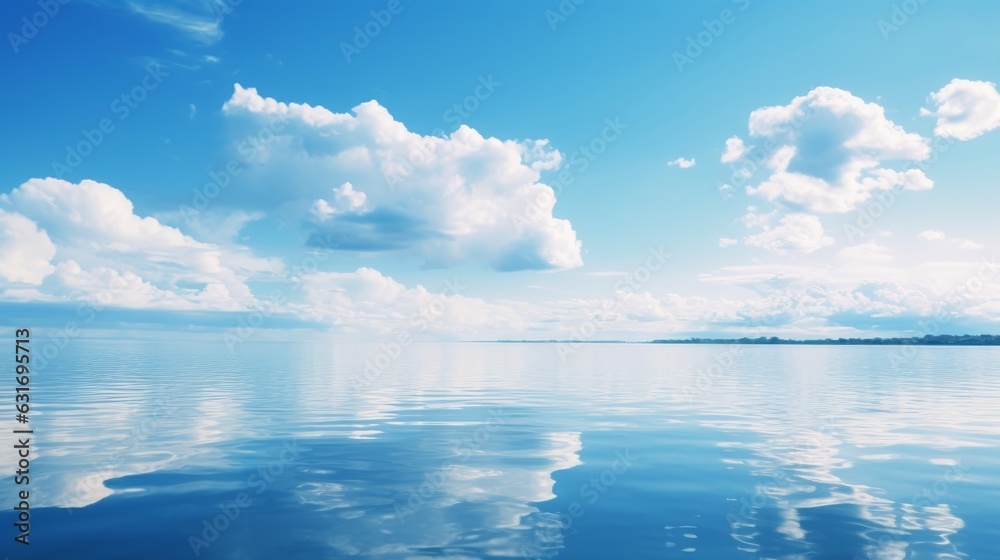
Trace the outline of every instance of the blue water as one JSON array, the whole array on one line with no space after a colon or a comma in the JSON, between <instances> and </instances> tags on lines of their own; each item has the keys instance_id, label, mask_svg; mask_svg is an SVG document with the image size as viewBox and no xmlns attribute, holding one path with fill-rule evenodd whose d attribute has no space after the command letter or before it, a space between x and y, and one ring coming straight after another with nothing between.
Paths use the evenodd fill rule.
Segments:
<instances>
[{"instance_id":1,"label":"blue water","mask_svg":"<svg viewBox=\"0 0 1000 560\"><path fill-rule=\"evenodd\" d=\"M31 547L13 543L14 484L10 475L0 481L2 553L12 558L117 559L223 558L227 559L432 558L981 559L1000 559L1000 348L585 345L562 358L553 344L418 343L391 360L376 347L337 343L247 343L232 355L219 340L165 343L78 339L33 376ZM0 453L5 474L13 471L11 419L3 418L5 437ZM363 378L365 359L387 367Z\"/></svg>"}]
</instances>

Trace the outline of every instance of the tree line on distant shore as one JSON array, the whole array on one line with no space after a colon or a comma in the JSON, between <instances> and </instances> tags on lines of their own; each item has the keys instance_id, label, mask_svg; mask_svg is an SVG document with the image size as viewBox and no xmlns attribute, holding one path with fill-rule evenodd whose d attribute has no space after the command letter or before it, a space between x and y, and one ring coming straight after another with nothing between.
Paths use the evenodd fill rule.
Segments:
<instances>
[{"instance_id":1,"label":"tree line on distant shore","mask_svg":"<svg viewBox=\"0 0 1000 560\"><path fill-rule=\"evenodd\" d=\"M979 335L967 335L926 335L922 337L890 338L848 338L804 340L784 339L776 337L761 337L751 338L747 337L726 339L710 338L691 338L683 340L662 339L649 341L654 344L787 344L814 345L925 345L958 346L1000 346L1000 335L983 334Z\"/></svg>"},{"instance_id":2,"label":"tree line on distant shore","mask_svg":"<svg viewBox=\"0 0 1000 560\"><path fill-rule=\"evenodd\" d=\"M777 344L792 345L916 345L939 346L1000 346L1000 335L983 334L977 335L926 335L922 337L870 338L850 338L797 340L774 337L711 338L659 339L646 342L635 342L612 340L501 340L495 341L502 343L620 343L643 344L744 344L773 345Z\"/></svg>"}]
</instances>

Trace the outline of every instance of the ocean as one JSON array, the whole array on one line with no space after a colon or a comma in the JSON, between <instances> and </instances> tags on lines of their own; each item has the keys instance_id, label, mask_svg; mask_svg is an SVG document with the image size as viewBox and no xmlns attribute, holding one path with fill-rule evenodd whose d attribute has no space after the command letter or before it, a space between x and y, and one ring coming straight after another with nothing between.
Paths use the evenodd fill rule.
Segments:
<instances>
[{"instance_id":1,"label":"ocean","mask_svg":"<svg viewBox=\"0 0 1000 560\"><path fill-rule=\"evenodd\" d=\"M9 442L2 443L2 553L12 558L101 559L567 558L846 559L1000 559L1000 347L767 346L591 344L569 349L553 344L485 343L418 343L405 347L326 342L251 342L230 352L220 340L165 342L79 338L32 372L30 546L16 543L14 413L3 419Z\"/></svg>"}]
</instances>

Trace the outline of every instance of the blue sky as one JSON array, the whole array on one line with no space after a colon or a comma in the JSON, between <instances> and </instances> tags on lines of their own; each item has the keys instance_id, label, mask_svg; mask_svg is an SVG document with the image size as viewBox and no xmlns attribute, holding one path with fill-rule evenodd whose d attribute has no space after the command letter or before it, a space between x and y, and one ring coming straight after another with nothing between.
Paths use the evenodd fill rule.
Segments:
<instances>
[{"instance_id":1,"label":"blue sky","mask_svg":"<svg viewBox=\"0 0 1000 560\"><path fill-rule=\"evenodd\" d=\"M12 131L0 177L0 297L7 307L43 317L80 316L79 305L97 300L107 323L218 328L266 311L261 331L307 328L344 334L460 338L647 338L744 333L801 337L907 335L929 332L996 332L1000 298L996 283L1000 100L996 90L1000 11L989 2L850 2L780 6L749 0L689 3L441 2L263 3L51 0L4 3L5 121Z\"/></svg>"}]
</instances>

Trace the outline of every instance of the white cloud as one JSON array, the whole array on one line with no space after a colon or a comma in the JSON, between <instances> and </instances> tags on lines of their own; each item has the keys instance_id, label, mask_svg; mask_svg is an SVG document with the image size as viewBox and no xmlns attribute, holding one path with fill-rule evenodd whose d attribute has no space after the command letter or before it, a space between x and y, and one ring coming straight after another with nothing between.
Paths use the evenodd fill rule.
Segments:
<instances>
[{"instance_id":1,"label":"white cloud","mask_svg":"<svg viewBox=\"0 0 1000 560\"><path fill-rule=\"evenodd\" d=\"M892 317L909 319L908 324L920 334L916 324L922 318L934 316L943 324L965 319L997 324L996 316L983 312L1000 300L1000 289L990 282L1000 271L1000 266L995 257L990 261L933 261L916 263L912 260L894 263L900 254L873 241L844 249L839 254L840 262L815 265L791 264L761 264L727 267L699 276L703 281L720 286L740 286L765 295L757 299L741 300L732 304L742 318L769 317L768 326L794 325L805 320L819 321L829 327L854 325L863 330L862 335L871 335L870 328L881 323L878 319Z\"/></svg>"},{"instance_id":2,"label":"white cloud","mask_svg":"<svg viewBox=\"0 0 1000 560\"><path fill-rule=\"evenodd\" d=\"M1000 96L994 83L985 81L974 81L962 79L954 79L937 92L929 94L935 105L935 110L921 109L921 115L937 117L934 135L968 141L1000 126Z\"/></svg>"},{"instance_id":3,"label":"white cloud","mask_svg":"<svg viewBox=\"0 0 1000 560\"><path fill-rule=\"evenodd\" d=\"M688 159L681 157L667 163L668 166L676 166L682 169L690 168L695 166L696 162L694 158Z\"/></svg>"},{"instance_id":4,"label":"white cloud","mask_svg":"<svg viewBox=\"0 0 1000 560\"><path fill-rule=\"evenodd\" d=\"M314 217L321 221L329 219L334 215L340 213L358 213L367 209L367 197L364 192L356 191L351 183L345 182L340 186L333 189L333 202L332 204L325 199L317 199L313 204L311 211Z\"/></svg>"},{"instance_id":5,"label":"white cloud","mask_svg":"<svg viewBox=\"0 0 1000 560\"><path fill-rule=\"evenodd\" d=\"M984 245L974 241L970 240L957 240L957 246L962 249L975 250L984 248Z\"/></svg>"},{"instance_id":6,"label":"white cloud","mask_svg":"<svg viewBox=\"0 0 1000 560\"><path fill-rule=\"evenodd\" d=\"M244 115L259 123L278 118L283 124L275 140L268 145L239 188L259 203L301 208L301 215L312 216L312 239L342 250L365 251L412 250L419 252L430 266L445 266L481 259L497 270L564 269L582 265L581 246L569 221L553 217L554 191L540 180L540 173L557 169L563 157L544 140L503 140L487 138L465 125L446 137L425 136L409 131L374 100L355 107L353 115L334 113L320 106L279 102L236 84L233 96L223 107L228 115ZM330 181L351 186L328 200ZM279 192L269 187L277 180L287 187Z\"/></svg>"},{"instance_id":7,"label":"white cloud","mask_svg":"<svg viewBox=\"0 0 1000 560\"><path fill-rule=\"evenodd\" d=\"M950 245L960 249L971 250L975 250L984 248L984 245L971 240L959 239L949 239L944 232L936 230L927 230L919 233L918 236L922 240L935 242L948 240Z\"/></svg>"},{"instance_id":8,"label":"white cloud","mask_svg":"<svg viewBox=\"0 0 1000 560\"><path fill-rule=\"evenodd\" d=\"M748 206L744 215L738 220L741 222L748 228L769 228L772 219L777 215L777 211L775 210L768 213L761 213L756 206Z\"/></svg>"},{"instance_id":9,"label":"white cloud","mask_svg":"<svg viewBox=\"0 0 1000 560\"><path fill-rule=\"evenodd\" d=\"M817 216L801 213L793 213L782 217L777 226L771 226L770 219L774 214L761 215L748 212L743 219L744 223L749 227L763 227L763 232L748 236L743 239L744 243L749 246L762 248L780 254L785 254L791 252L810 253L835 242L832 238L825 235L821 222Z\"/></svg>"},{"instance_id":10,"label":"white cloud","mask_svg":"<svg viewBox=\"0 0 1000 560\"><path fill-rule=\"evenodd\" d=\"M101 304L136 309L159 309L186 310L203 309L232 311L245 308L234 297L224 283L208 283L202 289L185 292L159 288L149 281L130 270L117 270L106 267L98 267L91 269L84 269L73 259L58 264L57 275L64 286L74 294L80 294L87 298L96 296Z\"/></svg>"},{"instance_id":11,"label":"white cloud","mask_svg":"<svg viewBox=\"0 0 1000 560\"><path fill-rule=\"evenodd\" d=\"M743 157L747 150L742 139L738 136L735 135L726 140L726 148L720 159L721 163L730 163L738 160Z\"/></svg>"},{"instance_id":12,"label":"white cloud","mask_svg":"<svg viewBox=\"0 0 1000 560\"><path fill-rule=\"evenodd\" d=\"M818 87L804 96L797 97L788 105L761 108L752 112L749 121L750 135L774 142L777 146L767 163L772 174L756 186L747 186L747 193L815 212L847 212L869 200L875 192L897 189L916 190L930 189L934 184L918 168L900 171L882 166L885 160L923 160L930 156L928 141L917 134L909 133L885 117L884 109L877 104L868 103L844 90L828 87Z\"/></svg>"},{"instance_id":13,"label":"white cloud","mask_svg":"<svg viewBox=\"0 0 1000 560\"><path fill-rule=\"evenodd\" d=\"M733 246L738 244L738 240L733 238L720 238L718 242L719 247L723 248Z\"/></svg>"},{"instance_id":14,"label":"white cloud","mask_svg":"<svg viewBox=\"0 0 1000 560\"><path fill-rule=\"evenodd\" d=\"M516 332L525 328L524 319L508 304L487 302L481 299L461 295L464 288L458 281L450 282L438 292L432 292L420 285L409 288L372 268L362 267L353 272L317 272L301 276L304 305L291 306L305 318L342 327L350 331L369 331L383 333L404 332L470 337L477 335L496 337L503 333Z\"/></svg>"},{"instance_id":15,"label":"white cloud","mask_svg":"<svg viewBox=\"0 0 1000 560\"><path fill-rule=\"evenodd\" d=\"M727 267L700 276L701 280L723 289L734 286L748 289L759 295L740 298L684 296L680 294L620 291L603 300L579 300L547 303L544 309L530 309L522 312L530 324L545 325L545 319L557 319L559 325L573 325L571 310L595 320L601 333L634 333L639 339L645 334L705 331L751 332L755 335L802 336L875 336L874 328L881 329L881 336L893 335L900 324L907 324L919 332L917 321L930 316L948 317L941 321L976 320L985 325L997 323L997 316L988 311L1000 308L1000 289L988 281L1000 273L1000 262L944 261L913 265L913 261L896 263L898 251L871 241L840 250L836 262L813 265L774 263ZM891 318L905 321L883 321Z\"/></svg>"},{"instance_id":16,"label":"white cloud","mask_svg":"<svg viewBox=\"0 0 1000 560\"><path fill-rule=\"evenodd\" d=\"M20 282L37 285L41 283L44 278L55 270L50 263L56 252L56 247L51 241L45 231L39 229L35 223L21 214L9 212L0 209L0 277L10 282Z\"/></svg>"},{"instance_id":17,"label":"white cloud","mask_svg":"<svg viewBox=\"0 0 1000 560\"><path fill-rule=\"evenodd\" d=\"M125 5L131 12L154 22L172 27L183 32L205 44L213 44L222 38L223 34L221 30L221 18L217 7L227 5L217 0L196 0L179 4L175 2L163 2L151 0L128 0Z\"/></svg>"},{"instance_id":18,"label":"white cloud","mask_svg":"<svg viewBox=\"0 0 1000 560\"><path fill-rule=\"evenodd\" d=\"M947 261L889 265L897 254L873 241L842 249L835 264L812 266L777 264L727 267L700 278L724 290L728 286L750 287L761 295L749 298L703 297L622 289L604 299L569 299L535 302L479 299L465 293L465 286L429 288L406 286L370 267L349 272L315 272L298 276L300 289L281 310L348 332L400 333L452 338L572 338L581 323L593 320L603 338L654 338L672 333L708 330L738 332L768 319L768 334L792 336L844 332L862 334L852 324L868 326L880 318L920 318L942 311L950 317L970 318L988 324L996 320L1000 290L987 280L1000 271L998 263ZM201 242L152 218L140 217L123 193L107 185L90 181L74 184L54 179L32 179L0 199L0 263L23 263L2 268L3 299L64 301L108 295L105 304L132 308L182 310L244 310L256 301L245 282L254 277L274 278L281 270L278 263L253 257L242 247ZM761 213L751 206L741 221L761 231L744 242L778 252L809 252L829 244L816 215ZM32 250L11 258L7 242L23 239ZM967 287L960 297L947 297L959 286L969 286L969 278L982 279L971 292ZM350 190L342 185L338 190L350 199Z\"/></svg>"},{"instance_id":19,"label":"white cloud","mask_svg":"<svg viewBox=\"0 0 1000 560\"><path fill-rule=\"evenodd\" d=\"M888 247L880 245L874 240L846 247L839 252L838 255L850 261L857 261L877 263L886 263L894 260Z\"/></svg>"},{"instance_id":20,"label":"white cloud","mask_svg":"<svg viewBox=\"0 0 1000 560\"><path fill-rule=\"evenodd\" d=\"M88 180L75 184L59 179L30 179L7 194L0 195L0 203L10 208L23 218L31 226L45 231L35 233L22 222L19 231L37 236L32 242L38 253L30 274L21 273L22 280L38 282L54 268L57 273L42 283L42 292L52 299L90 298L101 295L107 305L171 309L202 309L233 310L247 308L257 301L244 281L256 275L272 276L282 269L279 261L254 257L247 249L237 246L224 246L201 242L153 218L136 215L131 201L120 191L106 184Z\"/></svg>"},{"instance_id":21,"label":"white cloud","mask_svg":"<svg viewBox=\"0 0 1000 560\"><path fill-rule=\"evenodd\" d=\"M215 243L229 243L235 241L245 226L252 222L265 218L265 213L260 211L249 212L241 210L234 210L226 212L215 212L204 210L198 212L177 210L156 213L154 217L164 224L182 227L195 238L203 241Z\"/></svg>"}]
</instances>

